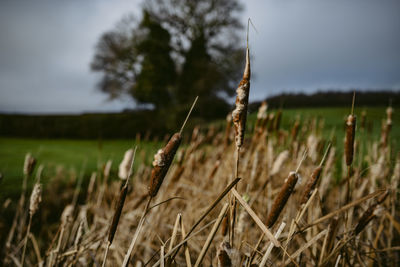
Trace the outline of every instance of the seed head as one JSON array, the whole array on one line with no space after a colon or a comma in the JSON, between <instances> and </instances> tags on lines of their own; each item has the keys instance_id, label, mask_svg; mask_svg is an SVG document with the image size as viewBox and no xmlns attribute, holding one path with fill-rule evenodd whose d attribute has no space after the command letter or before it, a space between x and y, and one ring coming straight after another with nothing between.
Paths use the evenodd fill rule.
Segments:
<instances>
[{"instance_id":1,"label":"seed head","mask_svg":"<svg viewBox=\"0 0 400 267\"><path fill-rule=\"evenodd\" d=\"M42 188L40 183L36 183L34 186L30 199L29 213L31 217L32 216L35 214L39 207L40 201L41 203L42 197L41 199Z\"/></svg>"},{"instance_id":2,"label":"seed head","mask_svg":"<svg viewBox=\"0 0 400 267\"><path fill-rule=\"evenodd\" d=\"M153 167L151 174L151 179L150 184L148 188L148 194L152 197L156 196L161 185L166 175L176 153L179 147L182 138L180 133L175 133L164 148L159 150L154 156Z\"/></svg>"}]
</instances>

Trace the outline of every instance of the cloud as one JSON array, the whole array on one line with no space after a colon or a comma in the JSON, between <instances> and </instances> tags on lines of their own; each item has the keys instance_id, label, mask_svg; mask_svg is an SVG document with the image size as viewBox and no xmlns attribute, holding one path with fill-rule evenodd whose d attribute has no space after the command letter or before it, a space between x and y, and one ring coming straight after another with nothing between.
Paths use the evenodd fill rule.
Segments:
<instances>
[{"instance_id":1,"label":"cloud","mask_svg":"<svg viewBox=\"0 0 400 267\"><path fill-rule=\"evenodd\" d=\"M309 92L322 88L400 88L400 2L393 0L376 1L372 0L332 1L311 0L297 1L291 0L275 1L249 0L244 2L246 10L243 16L243 24L247 24L247 17L251 18L258 30L258 34L251 30L250 41L253 77L250 99L256 100L285 91L303 90ZM0 6L0 111L13 112L39 112L76 113L86 111L117 111L134 104L130 99L106 103L106 96L96 91L95 86L99 79L98 74L92 73L89 68L96 43L102 33L113 28L122 17L128 13L140 11L140 1L124 0L106 1L108 0L68 1L40 0L36 1L14 1L2 0ZM245 45L245 33L243 33L243 45Z\"/></svg>"}]
</instances>

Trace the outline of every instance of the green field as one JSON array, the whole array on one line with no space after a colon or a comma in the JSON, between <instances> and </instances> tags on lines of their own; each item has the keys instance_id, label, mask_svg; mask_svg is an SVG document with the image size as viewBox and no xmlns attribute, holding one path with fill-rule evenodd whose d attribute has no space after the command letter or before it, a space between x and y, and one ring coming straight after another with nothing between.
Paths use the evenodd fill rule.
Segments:
<instances>
[{"instance_id":1,"label":"green field","mask_svg":"<svg viewBox=\"0 0 400 267\"><path fill-rule=\"evenodd\" d=\"M85 177L89 177L90 173L98 168L98 164L103 163L109 159L113 160L112 170L114 179L125 151L135 145L135 140L104 140L100 142L97 140L66 140L30 139L0 138L0 171L3 177L0 187L0 200L9 197L15 198L19 194L22 178L22 171L25 154L29 151L38 160L38 164L44 164L45 168L43 176L44 184L53 173L57 166L62 166L65 170L79 173L85 163ZM300 116L302 121L309 118L316 117L320 119L324 118L324 131L321 133L327 138L333 134L335 138L339 153L343 144L344 132L343 126L345 117L349 112L349 108L319 108L315 109L284 109L281 128L289 131L296 116ZM375 108L365 108L367 115L367 125L370 124L370 129L363 132L357 131L356 138L363 141L379 138L380 133L381 121L386 116L385 107ZM138 144L138 151L136 165L144 160L146 164L151 164L151 160L154 154L162 145L161 143L149 142L142 142ZM400 115L394 109L393 122L393 127L391 135L391 139L396 149L399 146L397 144L400 139L400 131L398 126L400 123ZM254 113L249 118L248 129L255 119ZM356 113L359 119L361 112L364 108L357 108ZM30 180L30 186L34 182ZM218 122L215 124L220 124L223 122Z\"/></svg>"}]
</instances>

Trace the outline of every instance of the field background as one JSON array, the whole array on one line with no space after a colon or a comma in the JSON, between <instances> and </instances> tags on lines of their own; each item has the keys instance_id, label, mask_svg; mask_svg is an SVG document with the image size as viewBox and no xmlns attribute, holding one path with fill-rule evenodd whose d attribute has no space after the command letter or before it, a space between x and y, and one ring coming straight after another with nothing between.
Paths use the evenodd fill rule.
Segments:
<instances>
[{"instance_id":1,"label":"field background","mask_svg":"<svg viewBox=\"0 0 400 267\"><path fill-rule=\"evenodd\" d=\"M43 183L46 183L53 173L57 167L78 174L84 167L84 186L92 172L98 170L100 165L109 160L113 160L111 179L117 179L118 166L122 159L125 151L138 144L138 152L135 163L136 167L143 161L150 166L154 154L164 143L160 141L137 141L133 132L132 139L106 140L108 139L99 140L49 139L33 139L0 137L0 170L2 176L0 200L2 201L7 198L17 199L19 195L22 181L22 171L25 154L29 152L38 160L37 166L44 163ZM321 134L328 139L332 136L337 145L338 152L340 155L344 140L344 120L351 110L342 108L317 108L283 109L281 129L287 130L291 128L296 117L300 116L301 121L314 117L320 120L324 117L324 130ZM361 113L364 109L367 113L366 131L357 131L356 140L366 141L379 138L382 119L386 117L386 107L356 107L357 123L360 128ZM397 151L400 134L400 114L394 109L392 130L391 135L394 151ZM247 130L251 131L257 114L253 113L249 116ZM219 127L225 127L225 121L217 121L210 124ZM185 133L186 137L190 136L190 128ZM30 179L29 187L33 186L34 180ZM210 125L202 125L201 130L206 128ZM336 168L341 168L339 163Z\"/></svg>"}]
</instances>

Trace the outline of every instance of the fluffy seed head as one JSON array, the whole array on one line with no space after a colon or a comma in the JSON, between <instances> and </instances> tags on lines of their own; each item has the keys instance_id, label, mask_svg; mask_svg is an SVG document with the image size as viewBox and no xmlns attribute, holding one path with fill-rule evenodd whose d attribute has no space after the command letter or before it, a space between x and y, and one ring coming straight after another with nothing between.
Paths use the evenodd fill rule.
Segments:
<instances>
[{"instance_id":1,"label":"fluffy seed head","mask_svg":"<svg viewBox=\"0 0 400 267\"><path fill-rule=\"evenodd\" d=\"M29 213L32 217L35 214L39 207L39 205L42 199L41 196L42 188L40 183L36 183L34 186L30 199Z\"/></svg>"},{"instance_id":2,"label":"fluffy seed head","mask_svg":"<svg viewBox=\"0 0 400 267\"><path fill-rule=\"evenodd\" d=\"M237 92L236 103L235 101L236 107L232 113L232 118L235 128L235 140L237 148L239 148L242 146L244 137L246 123L247 115L248 102L250 86L250 67L249 50L247 47L246 54L246 66L244 72L243 77L236 91Z\"/></svg>"},{"instance_id":3,"label":"fluffy seed head","mask_svg":"<svg viewBox=\"0 0 400 267\"><path fill-rule=\"evenodd\" d=\"M266 101L263 101L258 110L257 117L257 119L266 119L267 117L267 111L268 105Z\"/></svg>"},{"instance_id":4,"label":"fluffy seed head","mask_svg":"<svg viewBox=\"0 0 400 267\"><path fill-rule=\"evenodd\" d=\"M119 170L118 174L119 178L124 180L127 178L132 160L134 152L134 150L132 149L130 149L125 152L124 157L122 161L119 166Z\"/></svg>"}]
</instances>

